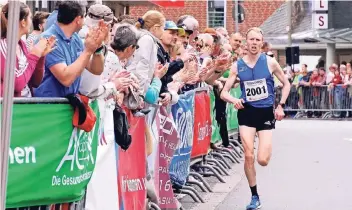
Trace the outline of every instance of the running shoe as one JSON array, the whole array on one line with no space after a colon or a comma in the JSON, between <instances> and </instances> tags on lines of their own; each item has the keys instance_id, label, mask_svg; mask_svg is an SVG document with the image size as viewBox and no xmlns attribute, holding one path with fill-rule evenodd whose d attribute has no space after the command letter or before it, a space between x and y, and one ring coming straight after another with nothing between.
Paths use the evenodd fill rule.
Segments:
<instances>
[{"instance_id":1,"label":"running shoe","mask_svg":"<svg viewBox=\"0 0 352 210\"><path fill-rule=\"evenodd\" d=\"M261 208L261 204L258 196L252 196L250 204L248 205L246 209L249 210L256 210Z\"/></svg>"}]
</instances>

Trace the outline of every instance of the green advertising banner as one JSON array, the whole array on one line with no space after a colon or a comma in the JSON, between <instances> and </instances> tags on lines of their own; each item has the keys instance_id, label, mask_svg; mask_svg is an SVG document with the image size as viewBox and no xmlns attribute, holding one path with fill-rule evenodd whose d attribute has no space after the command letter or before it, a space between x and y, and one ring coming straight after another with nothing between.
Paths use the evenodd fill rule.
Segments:
<instances>
[{"instance_id":1,"label":"green advertising banner","mask_svg":"<svg viewBox=\"0 0 352 210\"><path fill-rule=\"evenodd\" d=\"M219 127L216 120L215 112L214 107L215 109L215 96L213 91L209 91L210 95L210 105L211 111L210 109L211 114L212 126L212 132L211 143L217 143L221 141L221 137L219 131Z\"/></svg>"},{"instance_id":2,"label":"green advertising banner","mask_svg":"<svg viewBox=\"0 0 352 210\"><path fill-rule=\"evenodd\" d=\"M212 130L212 134L211 143L217 143L221 141L222 141L219 131L219 127L215 118L215 114L214 110L215 104L215 99L214 92L210 90L211 108ZM226 113L227 111L227 123L228 131L231 131L238 128L237 111L234 107L233 105L228 103ZM241 95L241 91L240 87L236 87L238 88L231 89L230 94L238 99Z\"/></svg>"},{"instance_id":3,"label":"green advertising banner","mask_svg":"<svg viewBox=\"0 0 352 210\"><path fill-rule=\"evenodd\" d=\"M228 103L227 106L227 123L228 131L232 131L236 129L238 129L237 109L235 109L234 105ZM240 87L235 88L231 89L230 93L233 97L237 98L240 98L241 94L241 91Z\"/></svg>"},{"instance_id":4,"label":"green advertising banner","mask_svg":"<svg viewBox=\"0 0 352 210\"><path fill-rule=\"evenodd\" d=\"M72 120L73 110L69 104L14 104L13 115L12 133L9 154L9 166L6 207L10 208L71 202L81 200L84 195L86 187L92 175L94 168L96 159L98 140L100 133L100 117L97 100L90 104L97 116L97 121L92 131L88 133L72 127Z\"/></svg>"}]
</instances>

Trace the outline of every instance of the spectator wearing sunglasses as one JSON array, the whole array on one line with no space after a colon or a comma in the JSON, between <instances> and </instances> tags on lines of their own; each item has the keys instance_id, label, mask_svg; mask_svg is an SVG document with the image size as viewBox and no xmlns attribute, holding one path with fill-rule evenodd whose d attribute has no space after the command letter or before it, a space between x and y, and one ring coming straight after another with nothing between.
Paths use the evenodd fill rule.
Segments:
<instances>
[{"instance_id":1,"label":"spectator wearing sunglasses","mask_svg":"<svg viewBox=\"0 0 352 210\"><path fill-rule=\"evenodd\" d=\"M79 91L81 94L90 96L95 90L97 90L100 85L108 80L114 72L122 69L115 54L112 52L109 53L108 47L110 36L110 29L106 38L103 43L104 51L103 49L105 59L104 62L104 69L102 75L95 75L88 71L89 70L84 70L82 74L81 83L79 89ZM99 21L103 20L110 27L114 20L114 16L111 9L104 5L96 4L89 7L87 14L85 18L85 23L81 30L80 29L79 35L84 42L84 39L87 35L89 28L95 27L98 25ZM114 61L118 61L114 63L114 68L106 66Z\"/></svg>"}]
</instances>

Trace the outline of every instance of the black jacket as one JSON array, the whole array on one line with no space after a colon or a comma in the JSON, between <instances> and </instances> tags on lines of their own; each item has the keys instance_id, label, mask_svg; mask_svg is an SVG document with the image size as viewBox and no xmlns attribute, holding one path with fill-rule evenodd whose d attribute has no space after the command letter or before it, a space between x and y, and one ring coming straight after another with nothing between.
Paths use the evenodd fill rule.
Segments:
<instances>
[{"instance_id":1,"label":"black jacket","mask_svg":"<svg viewBox=\"0 0 352 210\"><path fill-rule=\"evenodd\" d=\"M164 65L167 63L169 63L169 67L167 73L161 78L162 86L160 92L160 94L167 92L168 92L167 84L173 81L172 76L179 71L184 67L184 64L182 60L180 59L170 62L170 55L168 54L160 43L158 43L158 48L157 57L159 62L163 65Z\"/></svg>"}]
</instances>

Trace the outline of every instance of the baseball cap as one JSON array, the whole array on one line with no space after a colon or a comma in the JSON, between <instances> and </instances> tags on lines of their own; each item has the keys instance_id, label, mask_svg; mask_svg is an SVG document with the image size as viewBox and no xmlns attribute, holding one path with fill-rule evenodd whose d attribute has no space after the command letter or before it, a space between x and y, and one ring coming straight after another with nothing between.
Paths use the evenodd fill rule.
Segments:
<instances>
[{"instance_id":1,"label":"baseball cap","mask_svg":"<svg viewBox=\"0 0 352 210\"><path fill-rule=\"evenodd\" d=\"M100 4L93 4L95 5L90 6L88 10L87 15L91 18L95 20L99 20L102 19L105 21L103 22L109 23L113 22L114 18L114 15L112 11L108 6Z\"/></svg>"},{"instance_id":2,"label":"baseball cap","mask_svg":"<svg viewBox=\"0 0 352 210\"><path fill-rule=\"evenodd\" d=\"M179 30L179 29L176 24L172 21L167 21L166 20L164 29L167 30Z\"/></svg>"},{"instance_id":3,"label":"baseball cap","mask_svg":"<svg viewBox=\"0 0 352 210\"><path fill-rule=\"evenodd\" d=\"M180 36L183 36L181 35L185 34L185 30L184 29L179 27L172 21L167 21L166 20L164 29L167 30L177 30Z\"/></svg>"},{"instance_id":4,"label":"baseball cap","mask_svg":"<svg viewBox=\"0 0 352 210\"><path fill-rule=\"evenodd\" d=\"M199 24L197 20L192 16L188 15L184 15L186 16L182 16L178 21L177 24L179 28L183 28L188 34L192 34L194 31L198 30L199 26Z\"/></svg>"}]
</instances>

